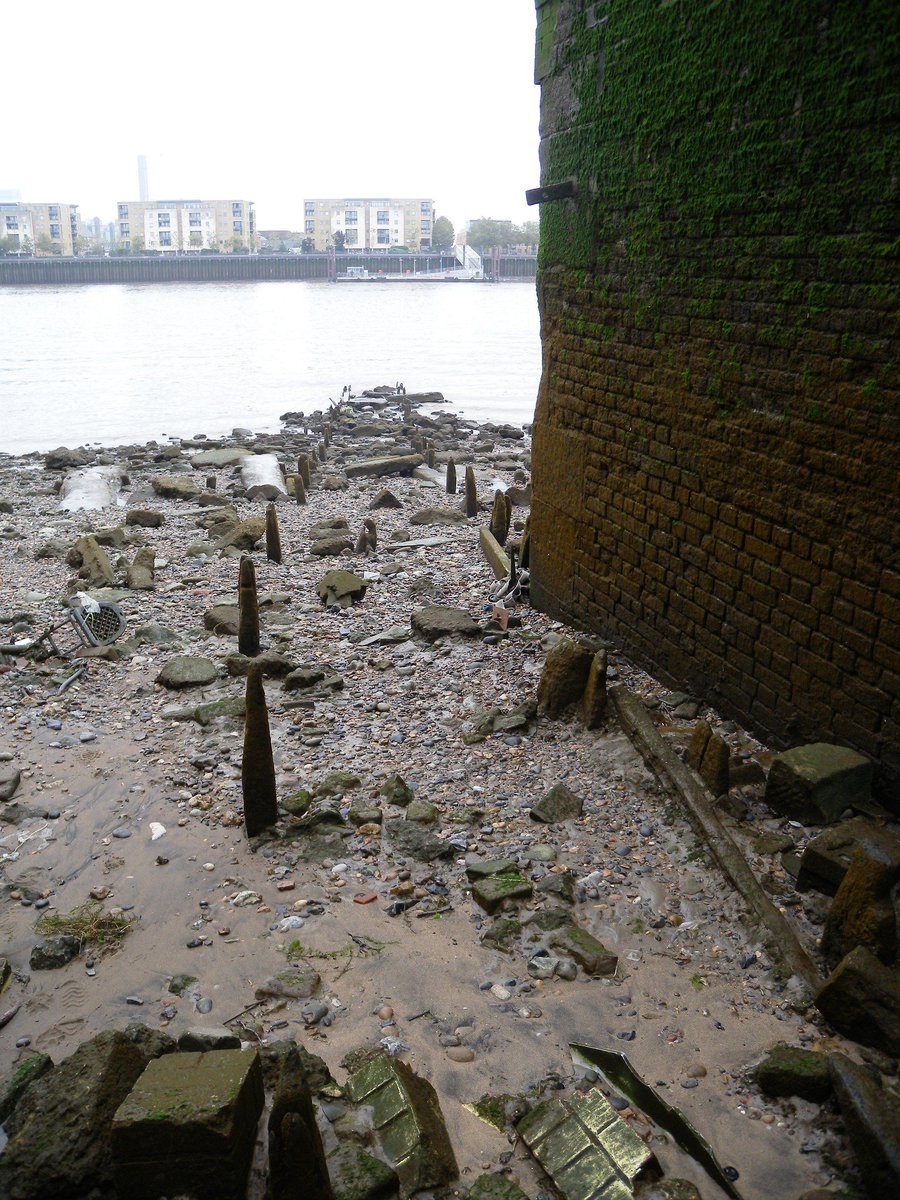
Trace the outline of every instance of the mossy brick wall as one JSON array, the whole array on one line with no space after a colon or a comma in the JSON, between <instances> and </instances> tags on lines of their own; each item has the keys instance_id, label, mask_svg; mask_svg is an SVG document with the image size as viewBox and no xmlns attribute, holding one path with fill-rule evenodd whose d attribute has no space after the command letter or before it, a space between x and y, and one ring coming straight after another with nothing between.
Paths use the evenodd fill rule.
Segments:
<instances>
[{"instance_id":1,"label":"mossy brick wall","mask_svg":"<svg viewBox=\"0 0 900 1200\"><path fill-rule=\"evenodd\" d=\"M538 288L545 359L534 434L533 597L540 607L583 628L608 632L664 679L686 685L783 745L816 738L849 744L880 760L882 789L900 779L900 537L897 336L898 25L894 0L538 0L537 76L542 88L541 161L544 184L575 180L576 196L542 205Z\"/></svg>"}]
</instances>

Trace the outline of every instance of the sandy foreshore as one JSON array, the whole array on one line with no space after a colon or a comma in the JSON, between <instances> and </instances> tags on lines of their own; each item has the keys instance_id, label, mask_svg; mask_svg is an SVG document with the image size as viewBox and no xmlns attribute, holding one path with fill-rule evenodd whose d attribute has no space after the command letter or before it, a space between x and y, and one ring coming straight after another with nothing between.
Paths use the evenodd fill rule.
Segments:
<instances>
[{"instance_id":1,"label":"sandy foreshore","mask_svg":"<svg viewBox=\"0 0 900 1200\"><path fill-rule=\"evenodd\" d=\"M87 658L87 672L60 692L74 670L72 660L6 655L0 676L2 767L19 769L22 782L0 810L0 951L14 972L0 1007L22 1006L0 1033L0 1073L37 1049L59 1060L93 1033L138 1019L171 1032L230 1020L247 1041L291 1037L310 1046L342 1081L341 1058L353 1048L399 1037L404 1059L436 1087L464 1182L485 1170L508 1171L533 1198L543 1189L528 1153L464 1107L487 1093L521 1093L553 1078L570 1088L584 1073L572 1063L570 1043L619 1050L712 1144L721 1163L736 1168L744 1200L792 1197L840 1177L847 1147L811 1103L767 1100L744 1074L777 1041L816 1046L824 1040L794 984L782 985L743 907L612 717L601 729L588 732L574 715L478 739L478 715L493 706L505 714L534 699L545 654L565 629L521 603L508 634L426 641L409 633L411 615L426 604L452 605L485 624L495 579L479 548L479 529L489 516L418 525L410 519L424 509L460 510L441 483L447 454L475 468L481 500L489 504L495 484L527 486L530 444L424 404L418 426L393 407L334 414L332 442L302 506L287 497L276 504L284 562L268 562L262 540L252 552L261 595L261 642L293 664L320 667L326 683L288 693L277 676L265 681L279 801L316 789L334 771L351 773L332 801L341 812L381 809L376 819L331 830L326 841L295 833L299 816L282 813L277 834L251 849L241 821L241 718L185 719L185 709L244 694L233 637L204 627L211 606L236 602L238 552L218 552L201 524L216 506L209 498L163 499L151 484L161 474L192 480L243 519L264 514L265 500L246 498L236 465L195 467L195 455L236 446L276 453L287 471L321 440L321 420L275 435L105 450L89 457L125 470L120 505L97 511L61 511L57 490L62 472L47 469L43 455L0 460L0 642L26 637L56 618L76 572L64 555L86 533L122 527L108 553L117 581L110 591L78 583L94 597L116 600L128 623L113 660ZM550 877L571 877L575 919L619 957L613 978L531 978L528 930L503 953L480 940L493 921L470 895L466 863L499 857L515 859L535 893L510 907L520 921L561 900ZM37 917L70 911L94 897L136 919L119 948L93 947L55 971L30 968ZM654 705L666 736L683 746L698 715L726 735L735 762L767 766L767 749L699 703L674 695L612 650L610 672ZM399 852L378 826L405 815L380 789L396 773L413 789L422 827L451 850L428 863ZM437 475L346 478L346 463L406 449L419 433L434 442ZM311 525L344 517L354 542L367 516L378 526L374 553L323 558L309 554ZM317 970L326 1018L310 1022L305 1000L256 995L294 957ZM750 771L732 794L744 833L782 833ZM343 610L322 604L315 589L325 572L339 566L366 576L363 601ZM211 685L173 691L156 679L175 654L207 658L217 666ZM532 820L529 809L561 781L585 802L581 817L551 826ZM665 1141L653 1141L669 1173L694 1178L705 1198L722 1194ZM124 572L142 546L156 554L153 589L127 589ZM760 875L785 877L776 856L759 853L750 862ZM815 939L820 912L791 909L804 936ZM163 514L157 529L123 522L137 508ZM394 492L400 508L369 508L382 487ZM179 973L196 980L178 997L168 987ZM392 917L390 906L408 898L419 903ZM396 640L365 641L397 628Z\"/></svg>"}]
</instances>

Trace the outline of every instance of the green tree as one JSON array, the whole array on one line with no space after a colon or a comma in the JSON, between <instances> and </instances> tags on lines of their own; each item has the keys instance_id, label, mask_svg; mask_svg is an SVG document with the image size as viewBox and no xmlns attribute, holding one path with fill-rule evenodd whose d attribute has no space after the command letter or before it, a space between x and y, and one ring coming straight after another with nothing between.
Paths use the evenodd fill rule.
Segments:
<instances>
[{"instance_id":1,"label":"green tree","mask_svg":"<svg viewBox=\"0 0 900 1200\"><path fill-rule=\"evenodd\" d=\"M18 238L8 237L0 238L0 257L19 249Z\"/></svg>"},{"instance_id":2,"label":"green tree","mask_svg":"<svg viewBox=\"0 0 900 1200\"><path fill-rule=\"evenodd\" d=\"M525 244L536 246L539 242L539 221L526 221L522 227L522 240Z\"/></svg>"},{"instance_id":3,"label":"green tree","mask_svg":"<svg viewBox=\"0 0 900 1200\"><path fill-rule=\"evenodd\" d=\"M195 249L199 249L202 245L202 233L196 229L189 232L189 238L190 246Z\"/></svg>"},{"instance_id":4,"label":"green tree","mask_svg":"<svg viewBox=\"0 0 900 1200\"><path fill-rule=\"evenodd\" d=\"M480 253L493 246L502 246L518 240L514 235L514 231L518 228L510 221L482 217L472 223L467 235L466 242Z\"/></svg>"},{"instance_id":5,"label":"green tree","mask_svg":"<svg viewBox=\"0 0 900 1200\"><path fill-rule=\"evenodd\" d=\"M432 243L433 247L443 249L448 249L454 244L455 232L452 223L445 216L440 216L435 221L432 234Z\"/></svg>"},{"instance_id":6,"label":"green tree","mask_svg":"<svg viewBox=\"0 0 900 1200\"><path fill-rule=\"evenodd\" d=\"M145 241L142 235L138 234L131 237L131 245L130 249L132 254L141 254L145 248Z\"/></svg>"}]
</instances>

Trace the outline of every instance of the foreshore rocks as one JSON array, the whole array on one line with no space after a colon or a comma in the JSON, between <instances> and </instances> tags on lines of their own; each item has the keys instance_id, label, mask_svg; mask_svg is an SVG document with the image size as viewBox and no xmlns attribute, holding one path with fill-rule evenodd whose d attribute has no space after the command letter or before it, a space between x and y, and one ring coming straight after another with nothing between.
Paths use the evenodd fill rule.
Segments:
<instances>
[{"instance_id":1,"label":"foreshore rocks","mask_svg":"<svg viewBox=\"0 0 900 1200\"><path fill-rule=\"evenodd\" d=\"M443 1184L478 1198L536 1196L548 1186L515 1138L515 1121L551 1098L577 1108L575 1097L599 1088L622 1124L647 1129L615 1087L573 1065L568 1041L580 1037L624 1055L712 1141L732 1148L746 1200L859 1182L842 1125L801 1080L759 1083L744 1072L778 1042L810 1055L840 1048L888 1076L896 1050L896 965L887 920L893 850L879 875L852 865L860 848L875 862L897 832L876 809L824 830L765 802L770 751L695 697L671 691L635 668L615 645L568 630L527 606L527 587L497 604L497 568L518 555L530 479L528 441L382 391L304 418L281 433L108 451L129 477L123 505L69 515L60 509L42 458L0 461L2 495L34 495L33 511L13 504L0 554L6 589L0 632L10 644L41 632L71 588L121 605L129 626L104 661L0 654L4 722L0 745L0 915L9 970L0 972L0 1046L14 1072L0 1099L21 1114L58 1111L27 1097L77 1046L139 1014L139 1073L156 1054L181 1059L172 1087L211 1077L200 1060L233 1054L227 1120L220 1126L199 1111L196 1137L161 1107L126 1109L117 1151L111 1130L124 1098L96 1128L71 1111L53 1118L72 1130L72 1176L114 1200L117 1170L129 1193L215 1180L222 1196L242 1177L252 1125L248 1196L290 1197L296 1159L317 1163L316 1189L396 1196L438 1165ZM825 981L816 1005L743 910L743 901L623 729L607 679L630 689L679 758L703 740L695 781L784 919L799 931ZM282 562L263 551L267 499L241 478L241 458L273 455L288 487L307 470L306 504L276 502ZM381 1080L409 1116L402 1153L348 1088L377 1055ZM65 916L89 901L134 923L123 950L62 930ZM239 557L252 558L258 589L258 645L239 653ZM503 487L513 512L504 563L484 558L485 501ZM471 482L471 516L446 492L448 459ZM419 1118L408 1071L433 1088L435 1130ZM0 1159L41 1195L20 1143ZM243 741L249 707L258 718L264 701L270 739ZM263 795L265 812L245 825L242 767L251 793ZM75 938L75 957L53 963L53 937ZM834 818L836 805L816 790L808 816ZM255 1055L273 1120L259 1124ZM42 1200L69 1171L66 1139ZM98 548L109 567L70 581ZM163 1126L181 1149L157 1155ZM865 799L842 791L839 818ZM92 1146L93 1166L78 1168L76 1154ZM827 905L847 881L848 904ZM51 1126L28 1115L35 1139ZM710 743L718 754L708 773L702 767ZM366 472L387 459L387 477Z\"/></svg>"}]
</instances>

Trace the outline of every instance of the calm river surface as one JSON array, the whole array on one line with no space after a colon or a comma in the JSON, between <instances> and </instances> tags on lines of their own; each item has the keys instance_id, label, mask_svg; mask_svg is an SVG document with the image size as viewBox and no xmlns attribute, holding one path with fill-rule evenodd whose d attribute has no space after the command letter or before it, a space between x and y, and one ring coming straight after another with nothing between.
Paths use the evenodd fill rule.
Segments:
<instances>
[{"instance_id":1,"label":"calm river surface","mask_svg":"<svg viewBox=\"0 0 900 1200\"><path fill-rule=\"evenodd\" d=\"M0 452L17 453L93 443L116 445L170 436L221 435L238 426L266 432L279 430L283 411L323 409L347 382L357 389L403 380L408 391L441 390L454 410L472 418L520 423L532 420L540 376L541 352L534 280L498 284L269 282L66 287L0 288Z\"/></svg>"}]
</instances>

